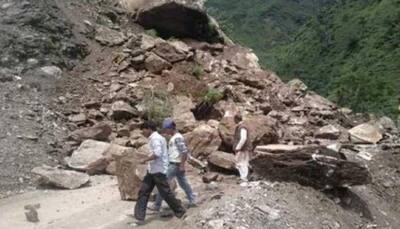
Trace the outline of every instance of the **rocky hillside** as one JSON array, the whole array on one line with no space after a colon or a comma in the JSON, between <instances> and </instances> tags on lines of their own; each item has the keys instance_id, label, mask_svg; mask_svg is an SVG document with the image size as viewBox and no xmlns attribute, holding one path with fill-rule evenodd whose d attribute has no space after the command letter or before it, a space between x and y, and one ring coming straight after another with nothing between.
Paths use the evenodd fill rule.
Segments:
<instances>
[{"instance_id":1,"label":"rocky hillside","mask_svg":"<svg viewBox=\"0 0 400 229\"><path fill-rule=\"evenodd\" d=\"M11 1L1 0L0 5L0 46L1 50L0 57L0 143L1 147L0 154L0 173L1 180L0 193L4 194L13 191L23 192L28 184L33 185L30 170L34 167L44 163L52 165L59 164L54 159L57 154L57 141L62 138L64 132L61 114L52 108L51 104L64 101L64 97L58 93L57 82L63 75L63 70L72 69L89 51L79 35L73 29L73 24L64 13L55 1Z\"/></svg>"},{"instance_id":2,"label":"rocky hillside","mask_svg":"<svg viewBox=\"0 0 400 229\"><path fill-rule=\"evenodd\" d=\"M138 159L147 153L146 140L137 127L145 120L161 121L165 117L174 117L180 130L185 136L193 157L190 175L202 200L199 208L192 210L186 221L176 223L180 228L224 228L228 227L263 228L267 225L277 228L320 228L322 224L327 228L395 228L400 225L397 217L399 213L399 143L398 131L392 120L386 117L372 120L367 116L343 109L312 91L302 81L294 80L285 85L275 73L261 69L257 57L250 49L231 43L219 29L218 25L199 7L177 1L151 1L136 11L128 10L116 2L95 1L81 2L70 0L55 2L52 9L69 23L71 37L65 37L59 42L74 41L86 47L86 56L68 56L57 54L77 64L71 71L67 65L39 61L35 69L40 75L11 75L10 80L0 85L9 88L22 88L31 94L17 93L25 96L22 103L9 95L13 100L1 105L9 112L18 114L4 117L10 131L0 141L8 149L2 154L1 169L15 171L4 175L1 179L10 182L0 186L2 190L14 191L20 187L32 187L34 178L38 178L39 187L55 187L65 189L74 189L94 185L94 174L107 174L117 177L121 200L135 200L145 168L137 164ZM253 144L258 145L251 161L252 171L251 182L238 185L232 147L237 114L241 114L258 140ZM37 89L28 82L29 76L39 80L52 77L51 89ZM25 5L2 3L3 14L13 12L10 7L21 10ZM28 114L33 104L41 108ZM33 134L23 128L29 127L28 122L32 125Z\"/></svg>"},{"instance_id":3,"label":"rocky hillside","mask_svg":"<svg viewBox=\"0 0 400 229\"><path fill-rule=\"evenodd\" d=\"M222 27L234 40L252 48L258 55L266 68L274 70L286 81L296 78L300 78L313 90L342 106L346 106L358 112L366 112L394 117L398 116L399 96L399 71L398 30L400 6L398 1L394 0L376 1L372 0L346 1L261 1L257 0L241 1L232 1L210 0L206 3L210 7L209 12L220 20ZM355 89L354 82L358 85Z\"/></svg>"}]
</instances>

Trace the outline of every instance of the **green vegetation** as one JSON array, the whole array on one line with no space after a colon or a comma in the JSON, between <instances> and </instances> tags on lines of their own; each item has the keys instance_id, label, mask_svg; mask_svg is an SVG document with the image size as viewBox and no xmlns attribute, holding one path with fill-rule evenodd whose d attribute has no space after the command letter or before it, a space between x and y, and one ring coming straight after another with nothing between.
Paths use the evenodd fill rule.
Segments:
<instances>
[{"instance_id":1,"label":"green vegetation","mask_svg":"<svg viewBox=\"0 0 400 229\"><path fill-rule=\"evenodd\" d=\"M307 22L309 18L316 15L321 8L336 0L302 0L300 1L286 0L209 0L205 3L209 13L216 18L224 32L232 39L236 42L254 49L264 67L269 68L274 65L275 59L273 54L270 50L278 45L285 44L290 41L293 34L297 32L299 28Z\"/></svg>"},{"instance_id":2,"label":"green vegetation","mask_svg":"<svg viewBox=\"0 0 400 229\"><path fill-rule=\"evenodd\" d=\"M326 96L341 105L350 107L356 111L390 115L394 116L397 105L397 98L400 94L400 2L396 0L373 0L367 1L354 0L345 1L321 12L321 16L315 18L306 24L303 29L299 32L292 43L279 48L275 69L280 75L290 77L297 77L301 79L312 89Z\"/></svg>"},{"instance_id":3,"label":"green vegetation","mask_svg":"<svg viewBox=\"0 0 400 229\"><path fill-rule=\"evenodd\" d=\"M170 101L168 93L163 91L158 90L156 91L152 90L147 92L146 93L144 97L143 102L143 103L145 115L144 115L147 120L150 120L155 122L160 125L165 118L171 117L172 113L172 108L171 101Z\"/></svg>"},{"instance_id":4,"label":"green vegetation","mask_svg":"<svg viewBox=\"0 0 400 229\"><path fill-rule=\"evenodd\" d=\"M253 48L265 68L274 70L285 80L300 78L312 89L325 96L342 106L347 106L358 112L369 112L394 116L398 105L397 98L400 94L400 0L343 0L339 1L305 0L300 1L282 0L271 1L255 0L238 1L224 0L208 0L209 11L222 25L223 30L237 42Z\"/></svg>"},{"instance_id":5,"label":"green vegetation","mask_svg":"<svg viewBox=\"0 0 400 229\"><path fill-rule=\"evenodd\" d=\"M208 104L214 104L221 100L224 96L223 93L222 93L216 89L213 88L209 88L207 92L204 96L202 101Z\"/></svg>"},{"instance_id":6,"label":"green vegetation","mask_svg":"<svg viewBox=\"0 0 400 229\"><path fill-rule=\"evenodd\" d=\"M196 79L200 80L202 75L203 75L204 71L203 73L203 69L201 65L196 64L193 68L192 70L192 74Z\"/></svg>"}]
</instances>

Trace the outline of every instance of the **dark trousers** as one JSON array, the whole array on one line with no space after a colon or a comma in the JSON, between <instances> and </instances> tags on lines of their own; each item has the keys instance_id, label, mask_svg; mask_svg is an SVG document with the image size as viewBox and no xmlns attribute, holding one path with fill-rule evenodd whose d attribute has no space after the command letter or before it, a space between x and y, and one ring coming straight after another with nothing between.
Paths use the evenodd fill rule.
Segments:
<instances>
[{"instance_id":1,"label":"dark trousers","mask_svg":"<svg viewBox=\"0 0 400 229\"><path fill-rule=\"evenodd\" d=\"M181 218L185 214L185 210L182 206L181 201L176 198L169 185L165 174L159 173L153 174L147 173L141 185L139 192L134 214L136 219L140 220L144 220L146 215L146 211L149 198L155 186L156 186L163 200L165 200L169 206L174 212L176 217Z\"/></svg>"}]
</instances>

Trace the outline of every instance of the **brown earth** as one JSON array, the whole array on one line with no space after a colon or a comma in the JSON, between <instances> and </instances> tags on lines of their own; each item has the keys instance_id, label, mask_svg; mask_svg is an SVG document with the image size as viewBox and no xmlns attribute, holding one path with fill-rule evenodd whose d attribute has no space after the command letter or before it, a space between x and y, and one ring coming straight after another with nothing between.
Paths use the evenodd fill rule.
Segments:
<instances>
[{"instance_id":1,"label":"brown earth","mask_svg":"<svg viewBox=\"0 0 400 229\"><path fill-rule=\"evenodd\" d=\"M279 133L279 144L317 144L326 145L337 142L324 139L316 139L314 135L318 129L329 124L347 126L350 118L341 112L335 105L311 92L306 92L296 86L284 84L275 74L260 70L250 51L239 46L224 46L220 44L208 44L190 39L183 39L190 50L184 60L171 64L171 69L156 73L148 73L139 60L139 66L130 56L144 42L141 33L145 31L140 25L133 23L130 14L112 4L101 1L54 1L54 8L64 20L71 24L69 31L73 40L89 50L86 57L73 58L68 57L72 64L64 65L40 58L41 65L58 65L65 71L61 79L48 76L40 77L36 67L24 71L13 80L0 84L0 104L2 108L0 130L0 164L0 198L35 189L34 177L30 172L32 168L44 164L53 165L65 165L63 158L70 155L79 145L75 142L65 141L64 137L73 131L105 121L111 124L113 132L108 141L123 140L118 134L121 128L135 125L145 117L116 121L107 115L112 103L122 99L136 108L150 90L166 92L168 96L187 95L195 105L200 104L208 88L213 88L223 93L223 100L234 103L243 114L266 115L274 120ZM372 183L358 187L342 188L326 191L279 180L273 183L266 181L253 181L242 187L235 176L222 173L223 181L204 185L196 169L190 172L191 181L199 195L199 208L190 209L187 220L161 221L159 217L151 220L147 228L173 227L180 228L267 228L398 228L400 211L400 167L399 148L387 147L382 144L359 149L347 149L343 151L349 160L367 166L373 178ZM38 201L46 206L47 194L39 192L30 197L30 193L20 196L21 201L11 205L17 197L0 201L0 210L14 214L3 226L20 225L14 228L28 228L31 224L21 223L22 204ZM83 212L77 212L73 215L57 215L56 207L44 208L50 220L60 216L60 223L42 228L73 228L86 217L85 225L96 227L86 220L96 221L100 207L94 205ZM127 228L128 219L124 218L122 210L127 208L128 203L115 200L106 203L111 211L106 215L112 222L95 224L100 228ZM122 32L132 40L126 39L123 45L102 45L94 40L96 26L104 26ZM55 205L63 205L59 200L78 193L85 202L85 188L60 195L54 190ZM226 110L222 108L218 115L200 115L203 120L198 120L197 125L211 118L220 120ZM89 118L82 123L71 122L68 118L75 114L85 114ZM369 160L358 156L367 151L373 157ZM107 189L115 195L118 187L114 184ZM395 144L394 139L386 138L382 143ZM210 111L216 112L223 102L218 103ZM67 205L65 211L76 209L76 205ZM152 51L139 49L141 55L146 55ZM219 150L229 151L230 146L222 145ZM346 144L350 144L348 137L342 136ZM126 55L126 49L130 49L130 55ZM163 42L172 43L174 38ZM200 74L195 72L200 65ZM90 189L94 193L102 190ZM0 1L1 7L7 1ZM67 66L75 66L71 71ZM18 74L17 67L13 72Z\"/></svg>"}]
</instances>

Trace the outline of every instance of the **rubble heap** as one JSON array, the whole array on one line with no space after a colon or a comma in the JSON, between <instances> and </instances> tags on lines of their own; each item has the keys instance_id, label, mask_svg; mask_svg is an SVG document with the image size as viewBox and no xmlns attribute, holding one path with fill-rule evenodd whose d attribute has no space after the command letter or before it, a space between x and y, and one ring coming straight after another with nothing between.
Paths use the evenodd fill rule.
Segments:
<instances>
[{"instance_id":1,"label":"rubble heap","mask_svg":"<svg viewBox=\"0 0 400 229\"><path fill-rule=\"evenodd\" d=\"M189 147L196 158L203 162L226 171L235 171L232 148L236 114L241 114L260 138L253 144L258 145L251 163L255 177L292 181L321 188L343 187L371 183L371 176L366 166L358 161L354 161L341 149L357 144L398 144L398 131L388 118L375 120L338 107L328 100L307 89L306 85L299 80L293 80L286 84L274 73L260 68L257 57L251 50L214 37L211 41L204 30L189 31L187 28L208 28L210 20L201 8L194 8L177 1L161 1L156 4L151 4L133 13L136 21L132 22L132 14L110 14L126 19L114 20L110 26L87 23L94 33L92 38L105 48L112 49L111 57L99 60L99 66L108 66L97 76L93 86L97 92L96 96L83 97L81 109L65 112L70 123L71 134L66 143L68 155L72 155L67 164L72 168L71 160L84 149L93 151L90 163L77 169L83 171L90 169L119 176L122 199L134 199L132 188L126 188L126 171L136 171L134 176L140 177L133 155L144 151L146 141L137 128L144 119L161 120L169 115L176 121L179 129L187 138ZM105 141L131 150L117 156L108 156L107 150L109 145L99 147L100 142L87 149L89 140ZM167 17L169 10L180 15L190 12L191 16L199 15L200 19ZM108 169L113 162L115 169ZM145 29L153 29L152 34ZM216 29L212 34L219 34ZM201 35L195 33L203 31Z\"/></svg>"}]
</instances>

